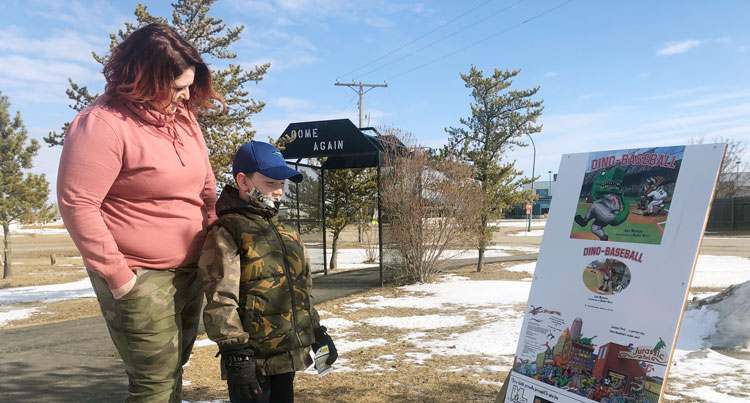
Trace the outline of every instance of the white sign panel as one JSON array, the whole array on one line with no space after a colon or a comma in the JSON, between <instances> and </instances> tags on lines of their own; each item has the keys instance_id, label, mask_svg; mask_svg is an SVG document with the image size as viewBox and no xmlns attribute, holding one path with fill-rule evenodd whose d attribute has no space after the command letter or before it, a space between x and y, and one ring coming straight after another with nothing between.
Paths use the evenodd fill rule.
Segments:
<instances>
[{"instance_id":1,"label":"white sign panel","mask_svg":"<svg viewBox=\"0 0 750 403\"><path fill-rule=\"evenodd\" d=\"M708 213L725 144L646 148L563 155L554 197L542 242L505 401L518 403L573 402L656 402L660 400Z\"/></svg>"}]
</instances>

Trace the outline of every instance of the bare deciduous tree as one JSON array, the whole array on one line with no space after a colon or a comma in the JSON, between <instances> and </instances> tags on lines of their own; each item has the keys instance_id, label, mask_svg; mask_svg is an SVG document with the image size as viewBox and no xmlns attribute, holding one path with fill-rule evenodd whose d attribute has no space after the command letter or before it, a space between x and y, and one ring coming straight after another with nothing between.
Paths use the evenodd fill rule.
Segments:
<instances>
[{"instance_id":1,"label":"bare deciduous tree","mask_svg":"<svg viewBox=\"0 0 750 403\"><path fill-rule=\"evenodd\" d=\"M387 150L385 168L381 178L381 193L383 213L388 227L388 237L386 241L395 253L394 271L396 276L411 282L428 282L441 269L441 265L449 256L445 255L449 248L470 245L480 217L482 198L478 183L474 179L473 170L466 164L455 158L433 158L427 149L415 145L411 135L392 128L384 128L382 132L398 136L407 147L396 150Z\"/></svg>"},{"instance_id":2,"label":"bare deciduous tree","mask_svg":"<svg viewBox=\"0 0 750 403\"><path fill-rule=\"evenodd\" d=\"M738 196L741 188L750 186L747 176L740 175L740 173L750 171L750 162L741 160L745 153L747 142L730 138L718 137L714 137L711 142L718 143L724 143L728 145L720 168L718 182L715 194L715 198L726 198ZM703 136L689 140L691 144L702 144L706 141Z\"/></svg>"}]
</instances>

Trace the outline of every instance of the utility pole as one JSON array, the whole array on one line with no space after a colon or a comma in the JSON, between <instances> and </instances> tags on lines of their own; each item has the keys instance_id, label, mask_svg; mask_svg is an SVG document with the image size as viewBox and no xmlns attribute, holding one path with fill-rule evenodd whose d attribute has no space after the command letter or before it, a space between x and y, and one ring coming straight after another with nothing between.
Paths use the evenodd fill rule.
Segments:
<instances>
[{"instance_id":1,"label":"utility pole","mask_svg":"<svg viewBox=\"0 0 750 403\"><path fill-rule=\"evenodd\" d=\"M359 111L359 128L363 128L363 95L368 92L374 88L379 87L388 87L387 83L381 84L364 84L360 81L359 83L342 83L336 82L335 85L338 86L345 86L349 87L353 90L358 93L359 97L359 101L358 105ZM370 87L365 92L364 87ZM358 90L353 88L354 87L358 87Z\"/></svg>"}]
</instances>

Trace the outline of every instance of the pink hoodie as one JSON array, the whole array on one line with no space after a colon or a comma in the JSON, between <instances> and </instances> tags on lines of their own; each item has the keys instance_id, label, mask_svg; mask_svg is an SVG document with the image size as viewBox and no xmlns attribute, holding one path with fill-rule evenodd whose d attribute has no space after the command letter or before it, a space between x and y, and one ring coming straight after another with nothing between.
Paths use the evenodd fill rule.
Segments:
<instances>
[{"instance_id":1,"label":"pink hoodie","mask_svg":"<svg viewBox=\"0 0 750 403\"><path fill-rule=\"evenodd\" d=\"M59 209L67 229L81 254L86 268L101 275L114 290L132 279L134 268L168 269L196 263L209 224L215 220L216 186L205 143L195 116L184 107L180 107L175 115L168 117L134 103L111 103L103 96L76 117L67 131L58 172L57 189Z\"/></svg>"}]
</instances>

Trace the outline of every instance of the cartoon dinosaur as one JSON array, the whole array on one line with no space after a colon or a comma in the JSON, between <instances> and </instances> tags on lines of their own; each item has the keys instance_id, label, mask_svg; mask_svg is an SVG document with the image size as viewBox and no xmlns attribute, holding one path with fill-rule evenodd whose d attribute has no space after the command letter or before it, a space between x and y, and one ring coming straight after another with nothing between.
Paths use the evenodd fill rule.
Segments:
<instances>
[{"instance_id":1,"label":"cartoon dinosaur","mask_svg":"<svg viewBox=\"0 0 750 403\"><path fill-rule=\"evenodd\" d=\"M591 226L591 232L595 234L600 240L607 241L608 237L604 232L604 227L611 225L616 226L622 224L628 217L630 210L629 206L624 206L624 202L622 196L622 188L625 172L622 168L615 166L604 170L596 177L592 185L591 196L594 201L584 217L580 215L576 215L574 219L577 224L584 228L593 218L594 222Z\"/></svg>"},{"instance_id":2,"label":"cartoon dinosaur","mask_svg":"<svg viewBox=\"0 0 750 403\"><path fill-rule=\"evenodd\" d=\"M663 341L661 337L659 337L659 340L652 351L657 352L664 348L666 345L664 341Z\"/></svg>"},{"instance_id":3,"label":"cartoon dinosaur","mask_svg":"<svg viewBox=\"0 0 750 403\"><path fill-rule=\"evenodd\" d=\"M581 337L579 341L580 344L586 345L590 345L592 344L592 340L597 337L596 334L595 336L588 338Z\"/></svg>"},{"instance_id":4,"label":"cartoon dinosaur","mask_svg":"<svg viewBox=\"0 0 750 403\"><path fill-rule=\"evenodd\" d=\"M569 377L569 370L566 368L564 371L562 367L558 367L556 370L555 378L556 382L555 385L559 387L561 387L565 386L569 384L572 378Z\"/></svg>"},{"instance_id":5,"label":"cartoon dinosaur","mask_svg":"<svg viewBox=\"0 0 750 403\"><path fill-rule=\"evenodd\" d=\"M589 395L589 399L597 401L602 401L602 399L610 397L612 393L606 381L599 381L596 385L594 391Z\"/></svg>"},{"instance_id":6,"label":"cartoon dinosaur","mask_svg":"<svg viewBox=\"0 0 750 403\"><path fill-rule=\"evenodd\" d=\"M655 370L653 365L649 363L644 362L640 364L642 365L641 366L647 374L654 371Z\"/></svg>"},{"instance_id":7,"label":"cartoon dinosaur","mask_svg":"<svg viewBox=\"0 0 750 403\"><path fill-rule=\"evenodd\" d=\"M592 377L582 377L580 380L579 392L583 392L589 388L593 387L596 383L596 379Z\"/></svg>"}]
</instances>

